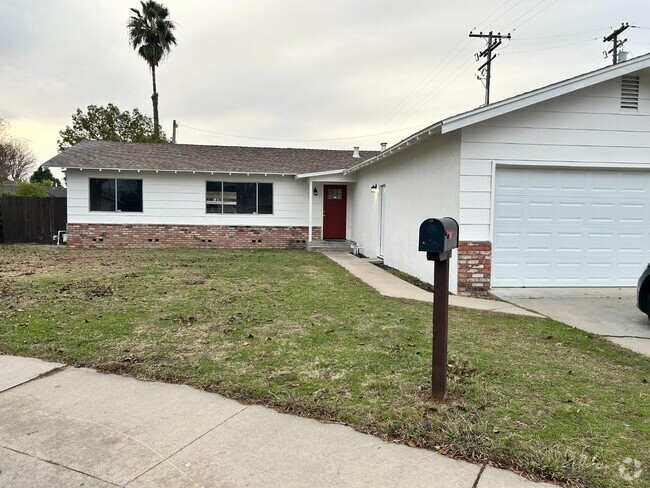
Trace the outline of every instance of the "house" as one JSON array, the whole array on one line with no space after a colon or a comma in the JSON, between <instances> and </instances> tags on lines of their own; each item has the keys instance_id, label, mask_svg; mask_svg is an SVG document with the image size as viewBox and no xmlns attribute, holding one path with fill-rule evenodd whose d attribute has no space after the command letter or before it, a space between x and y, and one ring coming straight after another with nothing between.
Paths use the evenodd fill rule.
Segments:
<instances>
[{"instance_id":1,"label":"house","mask_svg":"<svg viewBox=\"0 0 650 488\"><path fill-rule=\"evenodd\" d=\"M356 242L364 255L382 257L387 264L432 283L433 267L418 250L418 225L428 217L451 216L460 223L460 246L451 263L451 289L460 294L484 295L491 287L566 286L632 286L650 256L650 54L613 65L442 120L377 153L259 148L236 148L83 142L50 160L47 165L67 168L69 195L69 241L75 245L168 245L303 246L302 241L322 238L346 238Z\"/></svg>"},{"instance_id":2,"label":"house","mask_svg":"<svg viewBox=\"0 0 650 488\"><path fill-rule=\"evenodd\" d=\"M304 248L307 241L314 239L344 239L351 233L350 206L346 200L347 186L356 177L343 175L341 171L378 153L370 152L302 149L127 143L103 141L82 141L48 161L45 166L66 168L68 189L68 244L74 246L119 246L124 247L167 246Z\"/></svg>"},{"instance_id":3,"label":"house","mask_svg":"<svg viewBox=\"0 0 650 488\"><path fill-rule=\"evenodd\" d=\"M352 238L365 248L365 255L383 255L386 264L432 282L431 266L426 266L416 244L418 223L430 216L452 216L460 222L460 246L451 265L453 286L458 293L481 295L491 287L633 286L650 258L650 54L613 65L442 120L416 133L383 152L344 171L345 176L358 175L353 189ZM380 191L371 198L362 198L375 184Z\"/></svg>"}]
</instances>

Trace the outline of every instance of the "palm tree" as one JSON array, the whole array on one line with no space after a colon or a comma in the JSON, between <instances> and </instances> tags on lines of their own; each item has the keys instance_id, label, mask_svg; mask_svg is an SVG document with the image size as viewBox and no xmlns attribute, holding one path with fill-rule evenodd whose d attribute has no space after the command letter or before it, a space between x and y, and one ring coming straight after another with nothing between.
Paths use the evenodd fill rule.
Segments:
<instances>
[{"instance_id":1,"label":"palm tree","mask_svg":"<svg viewBox=\"0 0 650 488\"><path fill-rule=\"evenodd\" d=\"M152 100L153 104L154 134L155 140L159 139L158 93L156 87L156 67L170 53L172 45L176 45L176 39L173 33L176 24L168 19L169 11L165 6L153 0L141 1L141 11L131 8L134 15L130 17L127 26L130 44L148 64L152 73L153 91Z\"/></svg>"}]
</instances>

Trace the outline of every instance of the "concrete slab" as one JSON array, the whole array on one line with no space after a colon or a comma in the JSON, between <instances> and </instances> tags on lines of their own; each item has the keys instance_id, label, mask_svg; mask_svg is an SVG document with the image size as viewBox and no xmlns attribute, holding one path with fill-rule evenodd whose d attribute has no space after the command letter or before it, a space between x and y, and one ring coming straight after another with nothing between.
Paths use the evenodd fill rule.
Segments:
<instances>
[{"instance_id":1,"label":"concrete slab","mask_svg":"<svg viewBox=\"0 0 650 488\"><path fill-rule=\"evenodd\" d=\"M372 260L359 258L347 252L323 252L326 256L375 289L384 296L409 299L431 303L433 302L433 294L419 288L372 264ZM492 311L523 316L542 317L542 315L523 309L511 303L468 297L463 297L453 295L448 298L450 306Z\"/></svg>"},{"instance_id":2,"label":"concrete slab","mask_svg":"<svg viewBox=\"0 0 650 488\"><path fill-rule=\"evenodd\" d=\"M100 374L86 369L66 368L52 375L40 378L0 394L0 486L71 486L190 487L208 486L241 487L344 486L348 487L441 486L448 488L473 488L480 470L479 466L445 457L434 452L388 443L337 424L325 424L312 420L281 414L259 406L247 407L231 400L184 386L144 382L120 376Z\"/></svg>"},{"instance_id":3,"label":"concrete slab","mask_svg":"<svg viewBox=\"0 0 650 488\"><path fill-rule=\"evenodd\" d=\"M332 251L323 253L328 257L357 277L374 288L382 295L399 298L406 298L416 300L432 302L432 294L413 285L389 273L373 264L368 260L357 257L347 252L336 252Z\"/></svg>"},{"instance_id":4,"label":"concrete slab","mask_svg":"<svg viewBox=\"0 0 650 488\"><path fill-rule=\"evenodd\" d=\"M492 292L502 299L522 307L530 309L554 319L594 334L600 335L634 351L650 355L650 322L647 316L638 310L635 305L637 291L633 288L514 288L512 289L496 289Z\"/></svg>"},{"instance_id":5,"label":"concrete slab","mask_svg":"<svg viewBox=\"0 0 650 488\"><path fill-rule=\"evenodd\" d=\"M253 405L169 459L175 466L180 467L183 473L167 464L155 468L128 486L133 487L186 486L269 487L330 487L334 486L357 487L387 487L402 486L417 487L444 486L448 488L472 488L480 470L479 466L448 458L433 452L384 442L372 436L362 434L342 425L321 423L316 421L282 414Z\"/></svg>"},{"instance_id":6,"label":"concrete slab","mask_svg":"<svg viewBox=\"0 0 650 488\"><path fill-rule=\"evenodd\" d=\"M0 446L0 487L13 487L50 488L54 486L72 488L76 487L91 488L110 488L116 486L81 473L37 459L33 457L4 448Z\"/></svg>"},{"instance_id":7,"label":"concrete slab","mask_svg":"<svg viewBox=\"0 0 650 488\"><path fill-rule=\"evenodd\" d=\"M533 312L529 311L507 302L503 301L457 296L449 296L449 304L452 306L497 312L525 316L542 318L544 316Z\"/></svg>"},{"instance_id":8,"label":"concrete slab","mask_svg":"<svg viewBox=\"0 0 650 488\"><path fill-rule=\"evenodd\" d=\"M631 350L645 355L650 356L650 339L631 338L606 337L611 341L621 346Z\"/></svg>"},{"instance_id":9,"label":"concrete slab","mask_svg":"<svg viewBox=\"0 0 650 488\"><path fill-rule=\"evenodd\" d=\"M487 466L483 472L476 488L551 488L555 488L556 485L545 483L536 483L519 476L516 474L506 470L493 468L494 467Z\"/></svg>"},{"instance_id":10,"label":"concrete slab","mask_svg":"<svg viewBox=\"0 0 650 488\"><path fill-rule=\"evenodd\" d=\"M184 386L143 382L118 376L101 374L90 370L68 368L63 371L0 394L0 439L4 446L90 475L118 485L125 484L245 408L238 403Z\"/></svg>"},{"instance_id":11,"label":"concrete slab","mask_svg":"<svg viewBox=\"0 0 650 488\"><path fill-rule=\"evenodd\" d=\"M42 361L37 359L14 356L0 355L0 392L4 391L17 386L63 366L63 364Z\"/></svg>"}]
</instances>

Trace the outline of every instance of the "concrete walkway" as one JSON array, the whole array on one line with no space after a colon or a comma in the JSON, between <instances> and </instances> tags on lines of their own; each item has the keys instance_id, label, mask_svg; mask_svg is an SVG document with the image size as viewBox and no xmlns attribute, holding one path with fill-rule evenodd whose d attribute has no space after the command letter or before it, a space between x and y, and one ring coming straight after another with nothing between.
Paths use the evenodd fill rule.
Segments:
<instances>
[{"instance_id":1,"label":"concrete walkway","mask_svg":"<svg viewBox=\"0 0 650 488\"><path fill-rule=\"evenodd\" d=\"M528 488L553 486L530 482L510 472L451 459L430 451L385 442L338 424L330 424L283 414L258 406L249 406L185 386L148 382L24 358L0 355L0 487L28 486L32 488L69 487L103 488L114 487L351 487Z\"/></svg>"},{"instance_id":2,"label":"concrete walkway","mask_svg":"<svg viewBox=\"0 0 650 488\"><path fill-rule=\"evenodd\" d=\"M374 288L381 294L385 296L410 299L432 303L434 295L397 277L373 264L367 259L359 258L347 252L325 252L324 254L370 286ZM450 305L459 307L491 311L510 314L537 317L545 317L536 313L526 310L507 302L450 295L449 300Z\"/></svg>"}]
</instances>

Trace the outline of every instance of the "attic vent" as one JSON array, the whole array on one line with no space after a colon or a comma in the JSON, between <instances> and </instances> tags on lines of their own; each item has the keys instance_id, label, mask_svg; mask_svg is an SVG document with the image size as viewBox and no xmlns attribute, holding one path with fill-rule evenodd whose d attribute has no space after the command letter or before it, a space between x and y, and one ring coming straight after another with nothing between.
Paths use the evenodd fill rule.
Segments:
<instances>
[{"instance_id":1,"label":"attic vent","mask_svg":"<svg viewBox=\"0 0 650 488\"><path fill-rule=\"evenodd\" d=\"M639 92L639 76L623 76L621 86L621 109L629 109L638 110Z\"/></svg>"}]
</instances>

